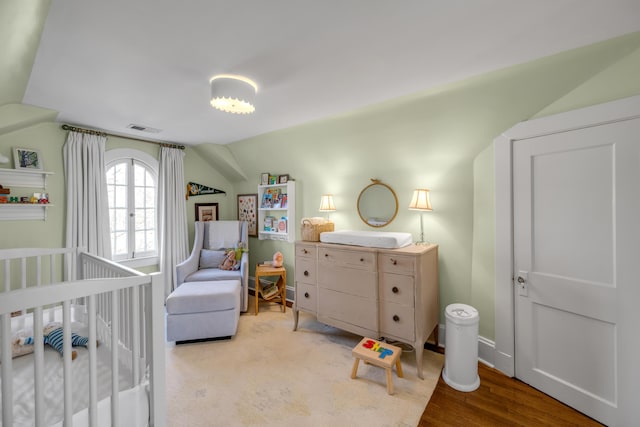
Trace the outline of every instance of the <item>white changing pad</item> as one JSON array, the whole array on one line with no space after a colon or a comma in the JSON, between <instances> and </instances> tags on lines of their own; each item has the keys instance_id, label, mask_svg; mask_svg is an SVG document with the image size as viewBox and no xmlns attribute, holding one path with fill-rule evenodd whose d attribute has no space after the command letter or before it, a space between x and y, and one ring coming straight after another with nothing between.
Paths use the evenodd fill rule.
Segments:
<instances>
[{"instance_id":1,"label":"white changing pad","mask_svg":"<svg viewBox=\"0 0 640 427\"><path fill-rule=\"evenodd\" d=\"M326 232L320 233L320 242L329 243L351 245L378 248L401 248L412 244L412 236L410 233L396 232L359 231L358 231L343 230L343 231Z\"/></svg>"}]
</instances>

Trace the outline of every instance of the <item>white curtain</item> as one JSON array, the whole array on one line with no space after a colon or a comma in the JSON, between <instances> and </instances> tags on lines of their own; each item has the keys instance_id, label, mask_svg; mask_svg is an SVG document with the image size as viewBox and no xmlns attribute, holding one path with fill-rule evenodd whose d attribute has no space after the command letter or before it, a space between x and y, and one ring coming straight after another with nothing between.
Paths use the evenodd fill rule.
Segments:
<instances>
[{"instance_id":1,"label":"white curtain","mask_svg":"<svg viewBox=\"0 0 640 427\"><path fill-rule=\"evenodd\" d=\"M183 160L184 154L183 150L171 148L162 147L160 155L158 192L160 243L160 269L165 279L165 296L169 295L176 287L176 265L186 259L189 255L187 222L186 215L185 186Z\"/></svg>"},{"instance_id":2,"label":"white curtain","mask_svg":"<svg viewBox=\"0 0 640 427\"><path fill-rule=\"evenodd\" d=\"M81 247L93 254L107 258L111 258L111 250L109 226L109 216L106 180L105 151L106 137L70 131L63 152L66 181L66 247Z\"/></svg>"}]
</instances>

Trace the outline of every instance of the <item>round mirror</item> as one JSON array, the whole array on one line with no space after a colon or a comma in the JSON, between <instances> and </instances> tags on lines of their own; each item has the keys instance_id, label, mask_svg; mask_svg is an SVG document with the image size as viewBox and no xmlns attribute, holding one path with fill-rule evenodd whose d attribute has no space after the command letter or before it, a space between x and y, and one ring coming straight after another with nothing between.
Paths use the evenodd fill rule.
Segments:
<instances>
[{"instance_id":1,"label":"round mirror","mask_svg":"<svg viewBox=\"0 0 640 427\"><path fill-rule=\"evenodd\" d=\"M372 183L363 189L359 195L357 202L358 213L363 222L372 227L383 227L392 222L396 215L398 210L398 202L396 194L392 188L376 179L371 179Z\"/></svg>"}]
</instances>

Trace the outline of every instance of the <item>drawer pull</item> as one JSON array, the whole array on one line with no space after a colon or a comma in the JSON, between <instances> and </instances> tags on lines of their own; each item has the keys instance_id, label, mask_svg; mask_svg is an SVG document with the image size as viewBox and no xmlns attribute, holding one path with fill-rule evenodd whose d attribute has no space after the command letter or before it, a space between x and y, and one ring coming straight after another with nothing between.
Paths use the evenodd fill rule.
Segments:
<instances>
[{"instance_id":1,"label":"drawer pull","mask_svg":"<svg viewBox=\"0 0 640 427\"><path fill-rule=\"evenodd\" d=\"M327 257L330 255L327 253L325 253L324 256Z\"/></svg>"},{"instance_id":2,"label":"drawer pull","mask_svg":"<svg viewBox=\"0 0 640 427\"><path fill-rule=\"evenodd\" d=\"M304 254L307 254L309 252L305 249L302 250Z\"/></svg>"},{"instance_id":3,"label":"drawer pull","mask_svg":"<svg viewBox=\"0 0 640 427\"><path fill-rule=\"evenodd\" d=\"M306 278L307 277L309 276L309 272L305 270L303 274Z\"/></svg>"},{"instance_id":4,"label":"drawer pull","mask_svg":"<svg viewBox=\"0 0 640 427\"><path fill-rule=\"evenodd\" d=\"M304 295L305 298L309 298L309 293L307 292L305 292Z\"/></svg>"},{"instance_id":5,"label":"drawer pull","mask_svg":"<svg viewBox=\"0 0 640 427\"><path fill-rule=\"evenodd\" d=\"M398 315L394 315L393 318L394 321L397 322L400 320L400 319Z\"/></svg>"},{"instance_id":6,"label":"drawer pull","mask_svg":"<svg viewBox=\"0 0 640 427\"><path fill-rule=\"evenodd\" d=\"M397 260L395 259L390 259L390 261L391 261L393 265L397 265Z\"/></svg>"},{"instance_id":7,"label":"drawer pull","mask_svg":"<svg viewBox=\"0 0 640 427\"><path fill-rule=\"evenodd\" d=\"M396 294L400 291L399 290L395 285L392 289L392 291L395 295Z\"/></svg>"},{"instance_id":8,"label":"drawer pull","mask_svg":"<svg viewBox=\"0 0 640 427\"><path fill-rule=\"evenodd\" d=\"M360 258L360 262L364 262L364 259L362 258Z\"/></svg>"}]
</instances>

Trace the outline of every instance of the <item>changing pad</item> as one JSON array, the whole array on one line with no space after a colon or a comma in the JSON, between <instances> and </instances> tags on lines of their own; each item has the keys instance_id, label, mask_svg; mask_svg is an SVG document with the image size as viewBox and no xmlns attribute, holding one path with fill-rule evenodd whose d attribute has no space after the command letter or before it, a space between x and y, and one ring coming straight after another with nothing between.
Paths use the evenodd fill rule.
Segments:
<instances>
[{"instance_id":1,"label":"changing pad","mask_svg":"<svg viewBox=\"0 0 640 427\"><path fill-rule=\"evenodd\" d=\"M378 248L400 248L412 244L412 237L411 233L395 232L357 231L344 230L342 231L326 232L320 233L320 242L329 243L351 245Z\"/></svg>"}]
</instances>

